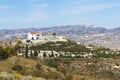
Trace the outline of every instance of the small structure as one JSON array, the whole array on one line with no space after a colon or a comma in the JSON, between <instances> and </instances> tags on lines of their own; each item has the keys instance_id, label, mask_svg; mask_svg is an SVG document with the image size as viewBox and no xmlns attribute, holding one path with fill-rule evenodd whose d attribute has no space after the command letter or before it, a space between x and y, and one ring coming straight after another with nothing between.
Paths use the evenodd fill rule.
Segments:
<instances>
[{"instance_id":1,"label":"small structure","mask_svg":"<svg viewBox=\"0 0 120 80\"><path fill-rule=\"evenodd\" d=\"M37 40L42 39L42 33L40 32L29 32L28 35L28 40Z\"/></svg>"}]
</instances>

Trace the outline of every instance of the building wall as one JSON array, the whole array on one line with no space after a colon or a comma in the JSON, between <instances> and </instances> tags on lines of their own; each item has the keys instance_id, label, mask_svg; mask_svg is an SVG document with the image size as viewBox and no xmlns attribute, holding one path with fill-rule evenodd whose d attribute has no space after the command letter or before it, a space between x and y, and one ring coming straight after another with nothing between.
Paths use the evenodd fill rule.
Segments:
<instances>
[{"instance_id":1,"label":"building wall","mask_svg":"<svg viewBox=\"0 0 120 80\"><path fill-rule=\"evenodd\" d=\"M28 38L29 40L36 39L34 40L38 39L42 39L42 34L39 34L39 36L36 34L30 34L30 31L28 34Z\"/></svg>"}]
</instances>

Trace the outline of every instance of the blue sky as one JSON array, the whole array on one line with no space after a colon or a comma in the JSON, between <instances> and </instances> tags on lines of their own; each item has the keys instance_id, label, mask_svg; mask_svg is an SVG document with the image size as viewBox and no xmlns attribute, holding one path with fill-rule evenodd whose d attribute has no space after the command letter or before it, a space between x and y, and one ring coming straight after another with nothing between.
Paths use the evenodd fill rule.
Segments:
<instances>
[{"instance_id":1,"label":"blue sky","mask_svg":"<svg viewBox=\"0 0 120 80\"><path fill-rule=\"evenodd\" d=\"M41 28L53 26L70 25L75 25L84 24L91 25L95 25L99 27L104 27L109 28L120 27L120 21L119 23L120 17L120 0L0 0L0 29L9 29L28 28Z\"/></svg>"}]
</instances>

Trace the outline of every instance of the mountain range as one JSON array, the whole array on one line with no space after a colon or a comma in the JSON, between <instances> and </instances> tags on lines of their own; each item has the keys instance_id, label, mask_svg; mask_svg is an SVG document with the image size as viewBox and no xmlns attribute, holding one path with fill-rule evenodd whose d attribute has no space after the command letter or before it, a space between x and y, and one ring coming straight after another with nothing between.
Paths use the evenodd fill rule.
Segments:
<instances>
[{"instance_id":1,"label":"mountain range","mask_svg":"<svg viewBox=\"0 0 120 80\"><path fill-rule=\"evenodd\" d=\"M103 46L107 48L116 49L120 49L120 27L112 29L108 29L103 27L97 27L94 25L68 25L66 26L55 26L47 28L36 28L20 29L16 29L10 30L8 29L0 30L0 41L2 42L6 42L19 39L27 38L27 33L31 31L38 31L43 32L43 34L49 33L53 33L54 32L58 35L64 36L72 40L74 40L81 43L81 44L90 45Z\"/></svg>"}]
</instances>

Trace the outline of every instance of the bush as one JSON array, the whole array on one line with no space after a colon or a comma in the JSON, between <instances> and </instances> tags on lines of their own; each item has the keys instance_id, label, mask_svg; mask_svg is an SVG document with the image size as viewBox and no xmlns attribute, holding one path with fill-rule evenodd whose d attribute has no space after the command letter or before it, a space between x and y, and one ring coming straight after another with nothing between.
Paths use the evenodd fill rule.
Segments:
<instances>
[{"instance_id":1,"label":"bush","mask_svg":"<svg viewBox=\"0 0 120 80\"><path fill-rule=\"evenodd\" d=\"M38 70L34 72L33 76L37 77L41 77L42 75L40 70Z\"/></svg>"},{"instance_id":2,"label":"bush","mask_svg":"<svg viewBox=\"0 0 120 80\"><path fill-rule=\"evenodd\" d=\"M60 76L58 73L54 72L49 72L45 74L44 77L46 79L52 79L57 80L61 77Z\"/></svg>"},{"instance_id":3,"label":"bush","mask_svg":"<svg viewBox=\"0 0 120 80\"><path fill-rule=\"evenodd\" d=\"M12 68L12 70L17 71L21 71L22 69L23 68L19 65L14 65Z\"/></svg>"},{"instance_id":4,"label":"bush","mask_svg":"<svg viewBox=\"0 0 120 80\"><path fill-rule=\"evenodd\" d=\"M107 74L111 76L115 75L114 72L110 71L106 72L109 73Z\"/></svg>"},{"instance_id":5,"label":"bush","mask_svg":"<svg viewBox=\"0 0 120 80\"><path fill-rule=\"evenodd\" d=\"M58 66L58 64L56 60L52 59L50 60L49 60L46 62L47 66L57 68Z\"/></svg>"},{"instance_id":6,"label":"bush","mask_svg":"<svg viewBox=\"0 0 120 80\"><path fill-rule=\"evenodd\" d=\"M73 80L73 75L72 74L68 74L65 79L66 80Z\"/></svg>"},{"instance_id":7,"label":"bush","mask_svg":"<svg viewBox=\"0 0 120 80\"><path fill-rule=\"evenodd\" d=\"M0 48L0 59L4 59L8 58L8 54L1 46Z\"/></svg>"},{"instance_id":8,"label":"bush","mask_svg":"<svg viewBox=\"0 0 120 80\"><path fill-rule=\"evenodd\" d=\"M64 67L58 67L57 70L61 72L65 75L67 73L67 69Z\"/></svg>"},{"instance_id":9,"label":"bush","mask_svg":"<svg viewBox=\"0 0 120 80\"><path fill-rule=\"evenodd\" d=\"M38 71L41 67L41 65L39 64L38 65L37 63L36 68Z\"/></svg>"},{"instance_id":10,"label":"bush","mask_svg":"<svg viewBox=\"0 0 120 80\"><path fill-rule=\"evenodd\" d=\"M7 47L3 50L5 50L9 56L11 56L16 55L16 51L13 49L15 48Z\"/></svg>"},{"instance_id":11,"label":"bush","mask_svg":"<svg viewBox=\"0 0 120 80\"><path fill-rule=\"evenodd\" d=\"M0 75L0 80L5 80L7 78L5 78L1 76Z\"/></svg>"}]
</instances>

